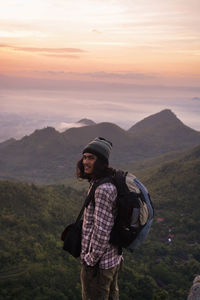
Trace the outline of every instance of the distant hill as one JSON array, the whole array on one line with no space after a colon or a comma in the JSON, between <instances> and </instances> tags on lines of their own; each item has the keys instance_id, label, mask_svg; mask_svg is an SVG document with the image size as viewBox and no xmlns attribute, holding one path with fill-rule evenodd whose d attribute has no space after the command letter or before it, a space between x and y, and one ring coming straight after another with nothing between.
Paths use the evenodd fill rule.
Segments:
<instances>
[{"instance_id":1,"label":"distant hill","mask_svg":"<svg viewBox=\"0 0 200 300\"><path fill-rule=\"evenodd\" d=\"M170 126L175 127L173 126L178 126L183 124L170 109L166 109L162 111L150 116L145 118L142 120L138 122L129 129L129 132L134 133L141 133L147 130L147 129L151 130L155 130L155 131L159 130L158 126L161 126L160 130L166 129L166 132Z\"/></svg>"},{"instance_id":2,"label":"distant hill","mask_svg":"<svg viewBox=\"0 0 200 300\"><path fill-rule=\"evenodd\" d=\"M69 129L70 128L76 128L87 126L91 126L96 124L95 122L89 119L85 118L83 119L82 119L77 122L73 123L63 122L59 123L55 126L56 130L60 131L58 132L63 132ZM52 127L54 127L53 125Z\"/></svg>"},{"instance_id":3,"label":"distant hill","mask_svg":"<svg viewBox=\"0 0 200 300\"><path fill-rule=\"evenodd\" d=\"M164 110L143 120L136 124L127 131L112 123L106 123L94 124L77 128L71 128L61 133L50 127L35 131L33 134L25 137L18 141L14 141L6 146L0 147L0 178L12 177L13 178L39 183L49 183L62 180L67 177L71 177L74 175L76 162L80 158L83 147L92 139L98 136L102 136L112 141L113 145L110 162L115 167L120 167L135 161L142 161L148 158L152 158L171 151L183 150L200 144L200 133L186 126L169 110Z\"/></svg>"},{"instance_id":4,"label":"distant hill","mask_svg":"<svg viewBox=\"0 0 200 300\"><path fill-rule=\"evenodd\" d=\"M187 151L178 158L174 159L167 163L163 163L156 168L151 167L151 170L147 171L143 179L149 190L156 208L156 218L165 218L164 222L166 227L164 234L170 229L177 239L178 238L188 242L188 244L200 244L200 238L199 232L200 224L200 168L200 146L196 146L193 150ZM161 233L157 232L158 236Z\"/></svg>"},{"instance_id":5,"label":"distant hill","mask_svg":"<svg viewBox=\"0 0 200 300\"><path fill-rule=\"evenodd\" d=\"M58 131L62 132L72 127L86 126L96 124L92 120L85 118L77 122L72 122L68 121L68 116L65 122L65 117L60 116L53 115L55 116L41 116L32 114L30 115L17 114L12 114L0 111L0 143L12 138L19 139L23 138L25 135L29 135L33 133L36 129L40 129L44 128L48 126L56 128Z\"/></svg>"},{"instance_id":6,"label":"distant hill","mask_svg":"<svg viewBox=\"0 0 200 300\"><path fill-rule=\"evenodd\" d=\"M82 124L90 126L88 125L93 125L97 124L93 121L89 119L85 118L80 120L76 123L81 123Z\"/></svg>"},{"instance_id":7,"label":"distant hill","mask_svg":"<svg viewBox=\"0 0 200 300\"><path fill-rule=\"evenodd\" d=\"M166 109L156 114L150 116L139 122L133 126L128 130L132 137L136 139L140 139L142 137L141 147L145 148L146 147L151 149L153 153L157 152L163 153L176 150L181 150L185 148L199 144L199 135L200 133L183 124L176 116L171 110ZM167 151L164 150L167 149Z\"/></svg>"},{"instance_id":8,"label":"distant hill","mask_svg":"<svg viewBox=\"0 0 200 300\"><path fill-rule=\"evenodd\" d=\"M181 205L180 199L184 199L184 206L187 201L187 208L192 214L195 213L194 209L194 205L200 208L199 202L200 188L199 179L200 181L200 145L199 145L181 154L176 158L174 158L167 162L163 162L156 167L151 168L150 176L148 170L145 178L145 182L149 187L153 187L152 191L154 195L158 196L160 202L156 202L158 206L163 207L163 203L172 203L175 207L180 205L180 209L183 203ZM162 191L166 190L167 193ZM200 209L199 212L199 217L200 215ZM177 198L177 194L179 195Z\"/></svg>"},{"instance_id":9,"label":"distant hill","mask_svg":"<svg viewBox=\"0 0 200 300\"><path fill-rule=\"evenodd\" d=\"M16 139L12 138L9 139L1 143L0 144L0 149L4 149L2 148L9 146L7 145L11 145L14 141L15 143Z\"/></svg>"}]
</instances>

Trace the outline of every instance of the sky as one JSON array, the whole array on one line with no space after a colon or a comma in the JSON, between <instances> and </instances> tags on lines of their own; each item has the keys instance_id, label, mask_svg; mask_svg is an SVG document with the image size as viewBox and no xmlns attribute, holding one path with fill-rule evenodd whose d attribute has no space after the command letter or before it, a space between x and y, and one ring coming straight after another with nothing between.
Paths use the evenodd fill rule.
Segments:
<instances>
[{"instance_id":1,"label":"sky","mask_svg":"<svg viewBox=\"0 0 200 300\"><path fill-rule=\"evenodd\" d=\"M23 114L32 114L62 119L61 121L77 121L85 116L97 122L104 121L116 122L123 127L127 127L147 116L166 108L172 109L185 123L195 129L200 130L200 20L199 16L200 6L200 0L111 0L8 0L0 2L0 112Z\"/></svg>"}]
</instances>

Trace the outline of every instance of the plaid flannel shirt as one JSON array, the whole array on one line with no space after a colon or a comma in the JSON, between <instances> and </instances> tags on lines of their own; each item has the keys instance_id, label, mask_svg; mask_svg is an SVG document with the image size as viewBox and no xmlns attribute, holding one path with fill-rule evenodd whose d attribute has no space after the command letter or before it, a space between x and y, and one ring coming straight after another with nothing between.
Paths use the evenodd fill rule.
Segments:
<instances>
[{"instance_id":1,"label":"plaid flannel shirt","mask_svg":"<svg viewBox=\"0 0 200 300\"><path fill-rule=\"evenodd\" d=\"M114 224L114 220L116 215L116 203L117 191L115 186L111 183L104 183L97 187L95 194L95 206L91 201L86 209L85 207L84 215L82 231L82 244L81 259L82 263L86 262L85 263L90 266L95 266L98 262L100 268L104 269L108 269L113 267L119 264L122 258L122 255L118 255L118 247L113 246L109 243L110 235L111 230Z\"/></svg>"}]
</instances>

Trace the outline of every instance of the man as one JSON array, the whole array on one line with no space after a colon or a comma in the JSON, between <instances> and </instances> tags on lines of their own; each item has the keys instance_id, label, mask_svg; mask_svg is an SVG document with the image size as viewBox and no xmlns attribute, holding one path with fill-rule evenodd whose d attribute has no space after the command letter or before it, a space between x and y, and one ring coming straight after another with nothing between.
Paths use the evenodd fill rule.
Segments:
<instances>
[{"instance_id":1,"label":"man","mask_svg":"<svg viewBox=\"0 0 200 300\"><path fill-rule=\"evenodd\" d=\"M84 300L115 300L119 299L118 278L118 274L122 257L117 248L109 243L110 235L116 215L116 205L117 191L115 186L111 183L106 182L99 185L95 190L94 201L90 201L89 206L84 210L84 215L82 231L82 240L81 261L82 265L81 272L82 298ZM90 142L83 150L83 156L77 165L77 174L78 178L88 179L90 183L90 190L93 184L97 181L114 174L114 169L109 167L109 157L112 147L112 143L104 139L99 137Z\"/></svg>"}]
</instances>

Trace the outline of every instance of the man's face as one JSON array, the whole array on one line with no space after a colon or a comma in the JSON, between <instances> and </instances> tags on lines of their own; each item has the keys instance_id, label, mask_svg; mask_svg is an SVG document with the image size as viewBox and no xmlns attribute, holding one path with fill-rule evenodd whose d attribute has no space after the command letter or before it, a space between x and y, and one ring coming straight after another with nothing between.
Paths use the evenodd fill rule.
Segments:
<instances>
[{"instance_id":1,"label":"man's face","mask_svg":"<svg viewBox=\"0 0 200 300\"><path fill-rule=\"evenodd\" d=\"M83 155L83 159L84 173L89 174L93 174L94 169L94 165L97 159L97 156L93 154L89 153L84 153Z\"/></svg>"}]
</instances>

